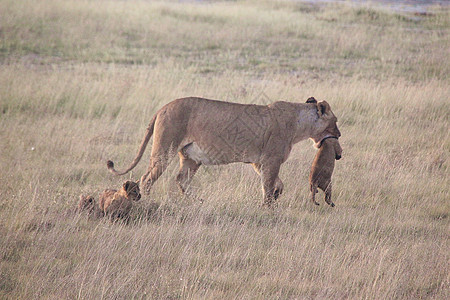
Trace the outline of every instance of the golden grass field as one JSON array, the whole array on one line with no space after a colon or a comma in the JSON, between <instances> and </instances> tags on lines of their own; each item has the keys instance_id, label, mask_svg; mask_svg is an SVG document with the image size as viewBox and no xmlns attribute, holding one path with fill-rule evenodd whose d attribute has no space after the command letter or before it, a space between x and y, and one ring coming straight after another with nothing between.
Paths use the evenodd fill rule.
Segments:
<instances>
[{"instance_id":1,"label":"golden grass field","mask_svg":"<svg viewBox=\"0 0 450 300\"><path fill-rule=\"evenodd\" d=\"M160 2L143 1L52 1L0 0L0 222L0 299L450 299L449 237L450 187L449 164L450 71L449 48L450 19L448 7L435 6L424 16L386 10L375 5L324 4L320 6L293 1ZM308 172L316 151L309 140L297 144L279 174L286 188L273 210L262 207L260 180L249 165L241 164L200 168L191 186L204 199L204 203L179 195L174 182L178 161L173 162L149 194L133 207L129 224L94 219L74 211L80 193L98 193L106 188L118 188L126 178L139 179L146 169L150 152L148 148L140 164L128 176L114 177L106 170L106 159L113 159L120 170L133 160L151 116L165 103L183 96L197 96L243 103L267 104L277 100L304 102L310 95L330 103L339 120L343 158L337 162L333 178L333 209L325 204L320 191L318 208L309 201Z\"/></svg>"}]
</instances>

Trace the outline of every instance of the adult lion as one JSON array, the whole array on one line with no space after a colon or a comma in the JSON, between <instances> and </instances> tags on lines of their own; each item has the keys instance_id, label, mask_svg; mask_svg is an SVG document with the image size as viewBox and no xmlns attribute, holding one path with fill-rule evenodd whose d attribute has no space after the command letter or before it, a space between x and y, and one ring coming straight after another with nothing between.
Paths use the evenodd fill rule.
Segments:
<instances>
[{"instance_id":1,"label":"adult lion","mask_svg":"<svg viewBox=\"0 0 450 300\"><path fill-rule=\"evenodd\" d=\"M283 184L278 177L281 164L286 161L294 144L309 137L317 144L327 137L339 137L340 133L336 124L337 120L326 100L318 102L312 97L305 103L275 102L269 105L240 104L192 97L174 100L162 107L155 115L149 125L136 157L130 166L124 171L115 171L113 161L107 161L108 168L114 175L123 175L133 169L140 160L153 133L154 136L149 169L141 178L141 186L148 193L152 185L164 171L167 166L172 153L178 152L180 159L180 168L176 180L183 194L200 165L217 165L238 162L251 163L261 177L265 204L269 206L282 192Z\"/></svg>"}]
</instances>

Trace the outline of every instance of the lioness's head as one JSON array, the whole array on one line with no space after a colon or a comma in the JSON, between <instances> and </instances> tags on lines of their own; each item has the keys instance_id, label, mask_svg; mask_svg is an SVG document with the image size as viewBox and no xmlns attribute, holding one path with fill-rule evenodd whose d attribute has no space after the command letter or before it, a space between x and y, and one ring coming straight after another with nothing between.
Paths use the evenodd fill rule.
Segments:
<instances>
[{"instance_id":1,"label":"lioness's head","mask_svg":"<svg viewBox=\"0 0 450 300\"><path fill-rule=\"evenodd\" d=\"M329 137L333 137L340 138L341 134L337 126L337 118L332 111L330 105L325 101L321 101L317 102L317 100L312 97L305 102L312 103L316 105L319 122L322 123L323 127L321 125L320 127L325 129L310 138L314 141L317 148L320 147L320 144L323 139Z\"/></svg>"},{"instance_id":2,"label":"lioness's head","mask_svg":"<svg viewBox=\"0 0 450 300\"><path fill-rule=\"evenodd\" d=\"M141 196L139 186L139 182L127 181L123 184L123 189L126 191L127 197L130 200L136 201L140 200Z\"/></svg>"}]
</instances>

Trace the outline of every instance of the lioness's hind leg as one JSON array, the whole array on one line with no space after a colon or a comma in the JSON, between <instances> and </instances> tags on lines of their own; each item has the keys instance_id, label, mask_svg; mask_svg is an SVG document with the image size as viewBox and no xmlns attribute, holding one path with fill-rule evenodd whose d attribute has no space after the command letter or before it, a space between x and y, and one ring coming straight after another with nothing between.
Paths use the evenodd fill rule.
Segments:
<instances>
[{"instance_id":1,"label":"lioness's hind leg","mask_svg":"<svg viewBox=\"0 0 450 300\"><path fill-rule=\"evenodd\" d=\"M150 165L145 174L141 178L141 185L145 193L149 193L152 185L156 182L168 166L170 160L175 154L174 149L177 149L183 138L184 133L182 128L175 126L171 126L170 119L162 117L160 120L159 116L156 121L154 130L152 150L151 154Z\"/></svg>"},{"instance_id":2,"label":"lioness's hind leg","mask_svg":"<svg viewBox=\"0 0 450 300\"><path fill-rule=\"evenodd\" d=\"M195 161L184 156L182 152L180 150L179 154L180 160L180 167L179 172L176 178L176 181L182 193L185 194L192 179L196 172L200 166L201 165L195 162Z\"/></svg>"},{"instance_id":3,"label":"lioness's hind leg","mask_svg":"<svg viewBox=\"0 0 450 300\"><path fill-rule=\"evenodd\" d=\"M149 193L152 186L161 175L167 167L168 163L168 159L165 155L161 157L152 157L151 160L150 165L147 171L141 178L141 185L143 188L144 192L148 194Z\"/></svg>"}]
</instances>

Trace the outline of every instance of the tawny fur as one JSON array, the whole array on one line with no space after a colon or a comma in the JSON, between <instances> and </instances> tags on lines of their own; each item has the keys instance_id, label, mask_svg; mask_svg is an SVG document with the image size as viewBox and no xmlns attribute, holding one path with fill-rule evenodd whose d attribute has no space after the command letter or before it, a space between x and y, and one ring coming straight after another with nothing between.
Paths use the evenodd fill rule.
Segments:
<instances>
[{"instance_id":1,"label":"tawny fur","mask_svg":"<svg viewBox=\"0 0 450 300\"><path fill-rule=\"evenodd\" d=\"M87 212L90 217L99 218L103 217L104 215L103 211L101 211L96 202L93 196L89 195L80 195L80 199L78 205L78 211L81 212Z\"/></svg>"},{"instance_id":2,"label":"tawny fur","mask_svg":"<svg viewBox=\"0 0 450 300\"><path fill-rule=\"evenodd\" d=\"M319 149L317 153L313 162L311 170L309 179L310 183L311 199L314 204L319 205L319 203L315 201L315 196L319 188L325 192L325 202L334 208L335 204L331 201L332 186L331 179L335 164L335 160L340 160L342 153L342 149L339 143L337 138L327 138L320 143Z\"/></svg>"},{"instance_id":3,"label":"tawny fur","mask_svg":"<svg viewBox=\"0 0 450 300\"><path fill-rule=\"evenodd\" d=\"M78 211L87 211L88 213L92 213L96 207L95 201L93 196L89 195L80 195L79 198L78 207Z\"/></svg>"},{"instance_id":4,"label":"tawny fur","mask_svg":"<svg viewBox=\"0 0 450 300\"><path fill-rule=\"evenodd\" d=\"M140 191L138 183L131 181L126 181L120 190L107 189L102 192L99 197L99 209L107 216L114 218L127 218L132 207L132 201L138 201L141 197Z\"/></svg>"},{"instance_id":5,"label":"tawny fur","mask_svg":"<svg viewBox=\"0 0 450 300\"><path fill-rule=\"evenodd\" d=\"M183 194L200 165L217 165L238 162L251 163L260 175L262 180L264 203L270 206L282 191L283 185L278 175L281 164L287 159L294 144L309 137L318 143L328 136L340 137L340 133L336 124L337 119L326 101L317 102L312 96L304 103L276 102L269 105L247 105L192 97L174 100L161 108L151 120L137 155L131 165L124 171L115 171L113 161L107 161L108 170L117 175L123 175L135 167L140 160L152 135L154 136L149 169L141 178L141 185L148 194L152 185L164 171L168 164L172 153L178 152L180 160L180 169L176 180Z\"/></svg>"}]
</instances>

